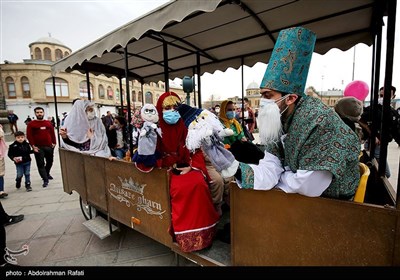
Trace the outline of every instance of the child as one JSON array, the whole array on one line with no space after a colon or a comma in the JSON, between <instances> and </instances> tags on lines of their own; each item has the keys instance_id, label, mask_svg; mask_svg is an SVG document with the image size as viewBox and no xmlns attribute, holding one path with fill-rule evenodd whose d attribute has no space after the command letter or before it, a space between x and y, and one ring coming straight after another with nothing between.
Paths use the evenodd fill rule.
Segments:
<instances>
[{"instance_id":1,"label":"child","mask_svg":"<svg viewBox=\"0 0 400 280\"><path fill-rule=\"evenodd\" d=\"M18 190L21 186L21 181L23 176L25 175L25 183L26 191L32 191L30 179L31 156L30 155L33 151L29 143L25 139L25 135L22 131L18 131L14 134L16 140L10 145L8 153L8 157L13 160L16 166L16 173L17 171L16 180L16 187Z\"/></svg>"}]
</instances>

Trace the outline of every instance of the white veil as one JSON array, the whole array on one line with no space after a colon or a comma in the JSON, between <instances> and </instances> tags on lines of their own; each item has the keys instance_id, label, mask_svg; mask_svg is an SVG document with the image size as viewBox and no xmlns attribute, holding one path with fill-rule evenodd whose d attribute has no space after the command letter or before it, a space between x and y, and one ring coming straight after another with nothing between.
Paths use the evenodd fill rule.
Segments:
<instances>
[{"instance_id":1,"label":"white veil","mask_svg":"<svg viewBox=\"0 0 400 280\"><path fill-rule=\"evenodd\" d=\"M64 127L67 131L68 138L72 141L80 144L85 142L89 139L87 133L89 129L92 129L93 135L90 141L90 149L87 151L81 151L84 153L93 154L97 156L106 157L111 156L111 152L108 146L108 141L105 128L100 118L96 117L90 120L88 118L86 114L86 108L90 106L94 106L94 103L87 100L77 100L74 104L64 123ZM61 146L67 149L72 150L78 151L78 149L61 141Z\"/></svg>"}]
</instances>

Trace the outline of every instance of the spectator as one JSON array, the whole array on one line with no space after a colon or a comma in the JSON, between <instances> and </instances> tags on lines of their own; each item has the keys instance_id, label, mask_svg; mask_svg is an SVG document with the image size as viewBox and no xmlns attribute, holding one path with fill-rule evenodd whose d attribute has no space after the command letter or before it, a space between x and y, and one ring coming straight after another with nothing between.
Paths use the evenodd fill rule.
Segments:
<instances>
[{"instance_id":1,"label":"spectator","mask_svg":"<svg viewBox=\"0 0 400 280\"><path fill-rule=\"evenodd\" d=\"M56 145L56 139L53 125L49 121L44 119L44 109L41 107L36 107L34 110L36 119L28 123L27 130L27 138L34 151L34 154L39 173L43 181L43 187L47 187L49 182L53 178L50 174L51 169L53 164L54 154L54 148Z\"/></svg>"},{"instance_id":2,"label":"spectator","mask_svg":"<svg viewBox=\"0 0 400 280\"><path fill-rule=\"evenodd\" d=\"M16 187L18 190L21 186L22 177L25 176L25 183L26 191L32 191L30 177L31 162L31 158L30 154L34 152L33 151L30 145L25 139L25 134L19 130L15 134L15 141L10 145L8 153L8 157L15 163L16 167Z\"/></svg>"},{"instance_id":3,"label":"spectator","mask_svg":"<svg viewBox=\"0 0 400 280\"><path fill-rule=\"evenodd\" d=\"M18 132L18 129L17 122L19 118L18 117L16 114L14 114L13 110L9 110L8 112L8 116L7 117L9 121L10 127L12 134L14 134L17 130ZM15 127L15 131L14 129Z\"/></svg>"}]
</instances>

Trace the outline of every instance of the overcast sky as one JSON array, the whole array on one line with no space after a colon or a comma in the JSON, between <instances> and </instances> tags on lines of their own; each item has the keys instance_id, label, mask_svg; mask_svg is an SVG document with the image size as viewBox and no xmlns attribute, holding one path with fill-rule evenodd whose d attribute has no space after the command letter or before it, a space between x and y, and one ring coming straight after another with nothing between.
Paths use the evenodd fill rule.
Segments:
<instances>
[{"instance_id":1,"label":"overcast sky","mask_svg":"<svg viewBox=\"0 0 400 280\"><path fill-rule=\"evenodd\" d=\"M83 1L71 0L54 1L50 0L0 0L0 61L8 60L14 62L20 62L24 59L30 58L29 44L42 37L52 36L60 41L75 51L89 44L107 33L169 1L165 0L87 0ZM352 81L354 48L344 52L334 49L322 56L314 53L308 77L307 86L313 86L319 91L334 88L344 89L347 84ZM202 75L202 84L203 100L208 100L211 94L221 99L241 95L241 71L229 69L224 73L206 74ZM355 80L362 80L370 84L371 76L371 58L372 48L359 43L356 47L356 55L354 76ZM393 85L400 88L400 20L399 14L400 7L397 7L396 40ZM244 74L244 89L252 82L260 83L267 65L258 62L252 69L245 67Z\"/></svg>"}]
</instances>

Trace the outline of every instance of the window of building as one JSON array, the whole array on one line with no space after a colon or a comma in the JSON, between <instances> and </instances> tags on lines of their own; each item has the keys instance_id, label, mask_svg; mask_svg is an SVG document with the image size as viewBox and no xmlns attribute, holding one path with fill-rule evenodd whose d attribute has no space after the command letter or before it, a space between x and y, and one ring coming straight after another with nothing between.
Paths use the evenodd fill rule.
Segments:
<instances>
[{"instance_id":1,"label":"window of building","mask_svg":"<svg viewBox=\"0 0 400 280\"><path fill-rule=\"evenodd\" d=\"M16 98L16 90L14 81L11 77L7 77L5 81L6 81L7 91L9 99L10 98Z\"/></svg>"},{"instance_id":2,"label":"window of building","mask_svg":"<svg viewBox=\"0 0 400 280\"><path fill-rule=\"evenodd\" d=\"M110 85L109 87L108 85L107 90L107 96L109 100L112 100L114 97L114 93Z\"/></svg>"},{"instance_id":3,"label":"window of building","mask_svg":"<svg viewBox=\"0 0 400 280\"><path fill-rule=\"evenodd\" d=\"M126 102L126 98L124 89L123 88L121 92L122 96L123 104L127 103Z\"/></svg>"},{"instance_id":4,"label":"window of building","mask_svg":"<svg viewBox=\"0 0 400 280\"><path fill-rule=\"evenodd\" d=\"M100 84L98 88L98 92L99 96L100 99L104 99L105 97L105 92L104 87Z\"/></svg>"},{"instance_id":5,"label":"window of building","mask_svg":"<svg viewBox=\"0 0 400 280\"><path fill-rule=\"evenodd\" d=\"M64 57L68 56L69 54L69 52L65 51L64 53Z\"/></svg>"},{"instance_id":6,"label":"window of building","mask_svg":"<svg viewBox=\"0 0 400 280\"><path fill-rule=\"evenodd\" d=\"M55 51L55 55L56 61L62 59L63 58L63 54L61 50L60 49L56 49Z\"/></svg>"},{"instance_id":7,"label":"window of building","mask_svg":"<svg viewBox=\"0 0 400 280\"><path fill-rule=\"evenodd\" d=\"M79 83L79 91L80 97L84 97L88 98L88 93L87 82L88 81L84 80ZM93 98L94 95L93 86L90 82L90 93Z\"/></svg>"},{"instance_id":8,"label":"window of building","mask_svg":"<svg viewBox=\"0 0 400 280\"><path fill-rule=\"evenodd\" d=\"M30 86L28 78L24 76L24 77L21 78L21 83L23 95L23 98L29 98L31 97L30 92Z\"/></svg>"},{"instance_id":9,"label":"window of building","mask_svg":"<svg viewBox=\"0 0 400 280\"><path fill-rule=\"evenodd\" d=\"M61 97L68 97L69 95L68 87L68 83L66 80L59 78L55 78L55 84L56 92L56 96ZM52 78L48 78L45 82L45 86L46 96L48 97L52 97L54 96L53 89L53 80Z\"/></svg>"},{"instance_id":10,"label":"window of building","mask_svg":"<svg viewBox=\"0 0 400 280\"><path fill-rule=\"evenodd\" d=\"M133 102L136 102L136 93L134 89L131 93L131 97Z\"/></svg>"},{"instance_id":11,"label":"window of building","mask_svg":"<svg viewBox=\"0 0 400 280\"><path fill-rule=\"evenodd\" d=\"M47 60L51 60L49 61L53 60L51 58L51 51L50 49L46 47L45 49L44 47L44 59Z\"/></svg>"},{"instance_id":12,"label":"window of building","mask_svg":"<svg viewBox=\"0 0 400 280\"><path fill-rule=\"evenodd\" d=\"M42 60L42 53L40 48L36 47L35 50L35 55L34 59L38 60Z\"/></svg>"},{"instance_id":13,"label":"window of building","mask_svg":"<svg viewBox=\"0 0 400 280\"><path fill-rule=\"evenodd\" d=\"M151 92L146 92L145 97L145 103L148 103L153 104L153 96Z\"/></svg>"},{"instance_id":14,"label":"window of building","mask_svg":"<svg viewBox=\"0 0 400 280\"><path fill-rule=\"evenodd\" d=\"M120 100L120 93L118 87L115 92L116 101L119 102Z\"/></svg>"},{"instance_id":15,"label":"window of building","mask_svg":"<svg viewBox=\"0 0 400 280\"><path fill-rule=\"evenodd\" d=\"M139 91L138 96L138 102L142 102L142 93L143 92Z\"/></svg>"}]
</instances>

